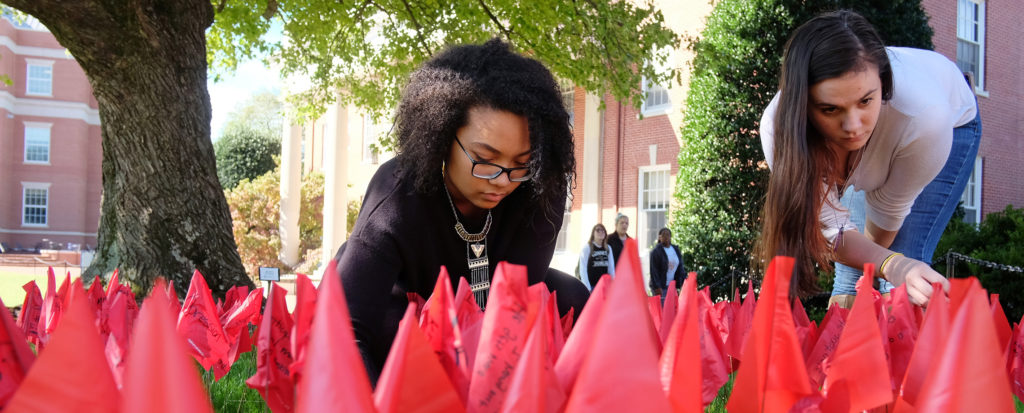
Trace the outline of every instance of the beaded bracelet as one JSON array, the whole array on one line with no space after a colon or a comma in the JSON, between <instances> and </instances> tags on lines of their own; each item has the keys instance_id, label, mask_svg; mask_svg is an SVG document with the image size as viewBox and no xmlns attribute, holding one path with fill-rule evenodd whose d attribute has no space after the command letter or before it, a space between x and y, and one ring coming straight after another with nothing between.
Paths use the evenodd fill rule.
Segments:
<instances>
[{"instance_id":1,"label":"beaded bracelet","mask_svg":"<svg viewBox=\"0 0 1024 413\"><path fill-rule=\"evenodd\" d=\"M888 280L884 270L887 263L891 261L894 257L899 256L904 256L904 254L898 252L894 252L886 257L883 261L879 267L879 272L882 276L882 278Z\"/></svg>"}]
</instances>

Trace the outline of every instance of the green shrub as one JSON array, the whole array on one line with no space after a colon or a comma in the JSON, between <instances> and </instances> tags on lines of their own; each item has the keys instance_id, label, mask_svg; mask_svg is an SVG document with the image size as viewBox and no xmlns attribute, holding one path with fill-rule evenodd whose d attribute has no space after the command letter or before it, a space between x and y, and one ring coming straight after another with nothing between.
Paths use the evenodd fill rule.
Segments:
<instances>
[{"instance_id":1,"label":"green shrub","mask_svg":"<svg viewBox=\"0 0 1024 413\"><path fill-rule=\"evenodd\" d=\"M251 129L243 128L233 128L213 143L216 158L218 179L224 189L233 189L240 182L247 179L251 181L275 168L274 156L281 153L281 142L278 137L257 132Z\"/></svg>"},{"instance_id":2,"label":"green shrub","mask_svg":"<svg viewBox=\"0 0 1024 413\"><path fill-rule=\"evenodd\" d=\"M821 11L846 7L859 11L875 24L887 44L931 48L931 31L919 0L720 0L715 6L699 39L689 39L690 48L695 52L681 135L683 143L678 159L680 166L675 193L677 209L671 211L671 227L675 240L692 258L692 269L698 272L701 286L715 284L712 293L717 299L729 296L730 282L719 282L720 278L749 271L752 246L758 232L768 172L758 133L760 116L777 89L782 50L791 30Z\"/></svg>"}]
</instances>

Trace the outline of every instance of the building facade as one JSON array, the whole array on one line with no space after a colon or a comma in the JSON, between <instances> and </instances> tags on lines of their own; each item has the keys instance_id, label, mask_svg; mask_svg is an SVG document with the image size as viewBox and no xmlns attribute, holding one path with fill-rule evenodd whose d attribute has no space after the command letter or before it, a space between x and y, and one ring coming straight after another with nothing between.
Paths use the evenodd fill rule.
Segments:
<instances>
[{"instance_id":1,"label":"building facade","mask_svg":"<svg viewBox=\"0 0 1024 413\"><path fill-rule=\"evenodd\" d=\"M35 22L17 23L5 15L0 21L0 73L7 75L13 83L0 86L0 241L7 250L49 248L52 242L64 246L95 246L99 221L102 188L101 173L102 148L98 106L84 72L76 62L45 28Z\"/></svg>"}]
</instances>

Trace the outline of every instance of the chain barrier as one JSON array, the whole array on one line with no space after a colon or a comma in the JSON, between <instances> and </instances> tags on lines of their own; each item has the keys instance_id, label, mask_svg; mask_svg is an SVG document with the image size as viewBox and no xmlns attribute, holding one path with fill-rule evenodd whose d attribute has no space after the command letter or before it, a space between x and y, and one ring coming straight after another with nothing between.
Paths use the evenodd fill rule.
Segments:
<instances>
[{"instance_id":1,"label":"chain barrier","mask_svg":"<svg viewBox=\"0 0 1024 413\"><path fill-rule=\"evenodd\" d=\"M955 265L958 260L988 268L993 269L1024 274L1024 267L1008 265L975 258L962 254L950 250L935 263L946 262L947 268L947 277L951 278L955 278Z\"/></svg>"}]
</instances>

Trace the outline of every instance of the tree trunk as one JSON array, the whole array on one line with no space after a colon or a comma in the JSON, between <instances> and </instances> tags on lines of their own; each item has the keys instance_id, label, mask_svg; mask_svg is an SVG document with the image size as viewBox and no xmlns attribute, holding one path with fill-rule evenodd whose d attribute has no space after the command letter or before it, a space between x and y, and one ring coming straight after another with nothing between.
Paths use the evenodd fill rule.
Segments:
<instances>
[{"instance_id":1,"label":"tree trunk","mask_svg":"<svg viewBox=\"0 0 1024 413\"><path fill-rule=\"evenodd\" d=\"M142 1L100 0L1 0L32 15L49 28L61 44L69 50L87 74L99 106L101 120L103 194L96 260L82 273L87 279L119 268L121 279L129 280L143 292L148 292L158 276L173 281L180 297L185 294L194 268L204 275L215 295L221 296L234 285L255 286L244 272L233 237L229 210L217 178L214 153L210 137L211 108L208 93L205 30L212 24L213 12L210 0Z\"/></svg>"}]
</instances>

